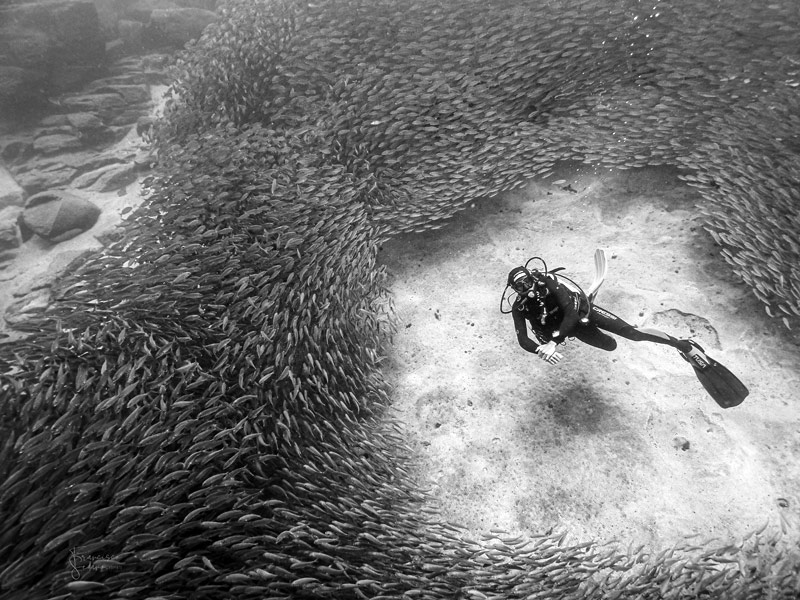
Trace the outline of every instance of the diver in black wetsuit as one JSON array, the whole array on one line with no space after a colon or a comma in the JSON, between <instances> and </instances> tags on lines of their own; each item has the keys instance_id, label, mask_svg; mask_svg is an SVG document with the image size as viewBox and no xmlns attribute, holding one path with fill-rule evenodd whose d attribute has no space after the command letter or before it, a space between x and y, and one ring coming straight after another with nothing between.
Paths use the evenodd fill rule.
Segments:
<instances>
[{"instance_id":1,"label":"diver in black wetsuit","mask_svg":"<svg viewBox=\"0 0 800 600\"><path fill-rule=\"evenodd\" d=\"M606 310L590 304L585 295L569 289L553 275L517 266L508 274L508 285L518 294L511 309L519 345L529 352L535 353L551 364L557 363L562 357L555 348L568 337L574 337L592 346L611 352L618 346L616 340L602 330L610 332L634 341L648 341L671 346L682 352L690 352L694 346L687 340L680 340L656 329L638 329ZM531 340L527 334L526 320L530 324L536 340Z\"/></svg>"}]
</instances>

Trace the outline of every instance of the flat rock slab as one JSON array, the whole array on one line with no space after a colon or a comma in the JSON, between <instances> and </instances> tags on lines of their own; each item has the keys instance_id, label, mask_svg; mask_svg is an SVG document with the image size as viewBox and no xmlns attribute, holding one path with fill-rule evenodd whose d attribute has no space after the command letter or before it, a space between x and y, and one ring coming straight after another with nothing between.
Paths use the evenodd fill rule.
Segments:
<instances>
[{"instance_id":1,"label":"flat rock slab","mask_svg":"<svg viewBox=\"0 0 800 600\"><path fill-rule=\"evenodd\" d=\"M53 164L46 167L18 172L16 176L18 183L24 187L29 193L36 193L50 188L54 188L66 185L74 178L77 172L76 168L69 166L57 164Z\"/></svg>"},{"instance_id":2,"label":"flat rock slab","mask_svg":"<svg viewBox=\"0 0 800 600\"><path fill-rule=\"evenodd\" d=\"M117 94L123 98L126 103L139 103L151 101L151 95L147 84L129 84L107 83L103 80L99 80L90 90L97 94Z\"/></svg>"},{"instance_id":3,"label":"flat rock slab","mask_svg":"<svg viewBox=\"0 0 800 600\"><path fill-rule=\"evenodd\" d=\"M126 105L126 101L120 94L114 93L94 93L67 97L63 97L60 101L62 106L66 108L70 112L86 112L101 113L104 111L112 111Z\"/></svg>"},{"instance_id":4,"label":"flat rock slab","mask_svg":"<svg viewBox=\"0 0 800 600\"><path fill-rule=\"evenodd\" d=\"M53 154L81 148L83 144L79 138L73 135L65 133L55 133L40 136L35 139L33 145L34 151L44 154Z\"/></svg>"},{"instance_id":5,"label":"flat rock slab","mask_svg":"<svg viewBox=\"0 0 800 600\"><path fill-rule=\"evenodd\" d=\"M106 192L116 190L124 187L134 181L136 177L136 164L134 163L108 165L76 177L72 184L77 188L88 189L93 191Z\"/></svg>"},{"instance_id":6,"label":"flat rock slab","mask_svg":"<svg viewBox=\"0 0 800 600\"><path fill-rule=\"evenodd\" d=\"M88 112L77 112L64 115L66 121L71 127L79 131L88 131L90 132L104 127L104 123L102 119L94 113Z\"/></svg>"}]
</instances>

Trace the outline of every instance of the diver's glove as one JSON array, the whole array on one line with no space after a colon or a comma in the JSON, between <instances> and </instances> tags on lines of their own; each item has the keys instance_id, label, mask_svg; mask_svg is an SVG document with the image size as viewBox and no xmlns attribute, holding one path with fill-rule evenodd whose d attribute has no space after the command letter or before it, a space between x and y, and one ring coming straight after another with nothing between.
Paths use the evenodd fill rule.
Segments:
<instances>
[{"instance_id":1,"label":"diver's glove","mask_svg":"<svg viewBox=\"0 0 800 600\"><path fill-rule=\"evenodd\" d=\"M543 345L540 345L537 349L537 355L550 364L557 364L561 360L562 356L559 352L556 351L557 345L553 340Z\"/></svg>"}]
</instances>

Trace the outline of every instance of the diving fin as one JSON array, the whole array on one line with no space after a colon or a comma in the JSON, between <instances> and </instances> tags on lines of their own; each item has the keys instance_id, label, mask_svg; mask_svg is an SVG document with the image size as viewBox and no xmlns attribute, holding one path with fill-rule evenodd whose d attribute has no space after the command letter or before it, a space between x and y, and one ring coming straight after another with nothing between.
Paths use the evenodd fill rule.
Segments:
<instances>
[{"instance_id":1,"label":"diving fin","mask_svg":"<svg viewBox=\"0 0 800 600\"><path fill-rule=\"evenodd\" d=\"M598 291L606 276L608 267L603 249L597 248L594 255L595 269L595 274L594 279L587 291L586 295L590 303L593 303Z\"/></svg>"},{"instance_id":2,"label":"diving fin","mask_svg":"<svg viewBox=\"0 0 800 600\"><path fill-rule=\"evenodd\" d=\"M691 364L699 381L719 406L723 408L729 408L740 405L750 392L745 385L732 373L724 366L708 356L702 348L692 340L688 340L694 348L686 353L679 351L682 357Z\"/></svg>"}]
</instances>

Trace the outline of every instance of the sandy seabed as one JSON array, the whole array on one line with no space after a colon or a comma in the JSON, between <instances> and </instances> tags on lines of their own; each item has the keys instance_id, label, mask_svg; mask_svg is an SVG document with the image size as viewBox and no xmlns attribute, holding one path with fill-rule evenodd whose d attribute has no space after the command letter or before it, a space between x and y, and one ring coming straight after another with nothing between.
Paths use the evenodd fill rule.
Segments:
<instances>
[{"instance_id":1,"label":"sandy seabed","mask_svg":"<svg viewBox=\"0 0 800 600\"><path fill-rule=\"evenodd\" d=\"M686 538L733 540L769 524L797 536L800 517L800 421L796 393L800 386L800 349L797 336L769 317L745 285L736 281L692 207L703 199L668 167L630 171L597 171L586 168L563 172L506 195L468 207L438 231L400 237L385 246L379 258L387 266L399 325L392 344L387 370L396 417L406 425L409 443L417 457L414 473L441 507L443 517L481 535L497 528L512 535L565 531L571 541L616 540L656 549L686 542ZM594 248L605 248L610 270L596 303L639 327L653 326L679 337L695 337L708 353L740 376L752 392L741 406L723 410L706 394L687 363L670 347L618 338L618 349L610 354L570 339L557 366L549 365L518 347L511 316L500 314L500 301L508 271L533 256L543 256L550 268L561 266L582 286L592 280Z\"/></svg>"}]
</instances>

